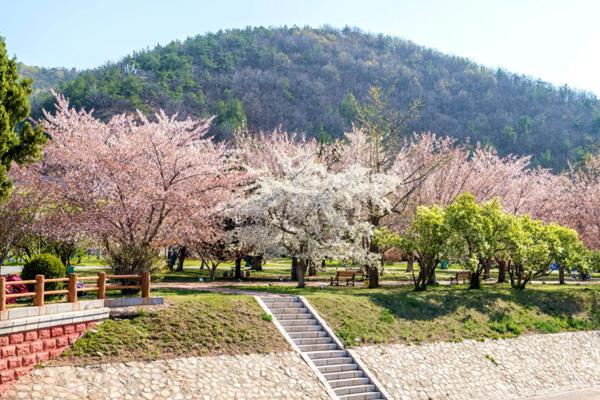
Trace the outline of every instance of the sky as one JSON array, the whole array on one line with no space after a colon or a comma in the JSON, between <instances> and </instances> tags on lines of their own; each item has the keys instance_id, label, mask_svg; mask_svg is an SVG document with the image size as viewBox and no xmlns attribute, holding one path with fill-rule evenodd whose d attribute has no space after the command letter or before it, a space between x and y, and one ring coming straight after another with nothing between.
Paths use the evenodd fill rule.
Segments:
<instances>
[{"instance_id":1,"label":"sky","mask_svg":"<svg viewBox=\"0 0 600 400\"><path fill-rule=\"evenodd\" d=\"M465 57L491 68L501 67L509 71L524 74L560 85L564 84L600 95L600 1L592 0L305 0L0 0L0 35L5 38L9 55L29 65L74 67L80 69L97 67L109 61L116 61L133 51L208 32L250 26L274 26L291 25L319 27L325 25L336 27L352 26L371 33L381 33L398 37L451 54Z\"/></svg>"}]
</instances>

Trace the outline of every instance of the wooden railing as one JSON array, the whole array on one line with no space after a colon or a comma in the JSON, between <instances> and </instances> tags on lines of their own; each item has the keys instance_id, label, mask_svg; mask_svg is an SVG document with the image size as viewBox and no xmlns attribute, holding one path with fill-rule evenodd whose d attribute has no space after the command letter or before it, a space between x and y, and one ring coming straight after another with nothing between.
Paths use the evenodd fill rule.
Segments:
<instances>
[{"instance_id":1,"label":"wooden railing","mask_svg":"<svg viewBox=\"0 0 600 400\"><path fill-rule=\"evenodd\" d=\"M97 277L91 276L79 276L75 273L69 274L68 278L54 278L46 279L44 275L36 275L35 280L7 281L5 277L0 277L0 311L6 310L6 303L7 299L11 299L25 297L33 297L33 306L44 306L45 295L56 295L67 294L67 302L73 303L78 301L78 293L83 292L97 292L97 299L105 299L107 290L113 290L134 289L141 290L141 298L148 298L150 295L150 272L143 272L139 275L108 275L104 272L99 272ZM13 285L34 285L34 292L12 293L6 293L6 288ZM45 290L45 284L54 282L62 282L67 284L67 288L58 290ZM140 282L134 285L114 284L107 284L107 281L123 281L121 280L132 281L136 280ZM85 286L78 288L77 286L78 282L83 282ZM92 287L84 283L94 281Z\"/></svg>"}]
</instances>

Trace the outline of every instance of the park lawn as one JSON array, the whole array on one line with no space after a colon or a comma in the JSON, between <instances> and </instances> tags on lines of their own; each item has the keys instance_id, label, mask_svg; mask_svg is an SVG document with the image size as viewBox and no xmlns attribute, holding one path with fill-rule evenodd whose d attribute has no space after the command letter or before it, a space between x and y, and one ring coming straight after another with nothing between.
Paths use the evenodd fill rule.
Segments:
<instances>
[{"instance_id":1,"label":"park lawn","mask_svg":"<svg viewBox=\"0 0 600 400\"><path fill-rule=\"evenodd\" d=\"M262 271L250 270L250 278L244 278L243 281L289 281L291 269L291 259L285 258L267 260ZM189 282L209 279L209 269L200 269L200 261L191 259L186 261L183 271L169 271L164 274L163 281L168 282ZM412 282L412 273L406 273L406 262L394 262L385 264L384 272L380 277L380 281L395 282ZM305 276L306 281L315 281L328 282L334 274L337 268L345 268L337 261L328 260L325 273L318 269L316 276ZM457 271L464 270L460 265L450 265L448 269L443 270L439 267L436 272L438 281L449 281L451 277L454 277ZM231 281L233 278L223 278L223 273L231 271L234 265L233 261L228 261L220 264L217 269L216 280L221 281ZM537 279L541 281L558 281L558 272L554 272L549 276ZM485 283L496 283L498 276L498 269L492 269L490 279ZM419 266L415 262L415 274L418 274ZM593 273L593 278L600 278L600 273ZM572 280L568 274L566 280Z\"/></svg>"},{"instance_id":2,"label":"park lawn","mask_svg":"<svg viewBox=\"0 0 600 400\"><path fill-rule=\"evenodd\" d=\"M243 354L277 352L290 350L289 346L273 324L262 319L262 310L253 297L242 295L230 295L192 291L168 291L154 292L163 296L170 306L157 311L144 313L132 319L109 319L98 325L96 329L90 330L59 358L50 362L51 365L85 365L111 362L138 361L182 357L229 354Z\"/></svg>"},{"instance_id":3,"label":"park lawn","mask_svg":"<svg viewBox=\"0 0 600 400\"><path fill-rule=\"evenodd\" d=\"M487 287L481 290L470 290L462 285L433 287L424 292L414 292L410 286L373 289L358 288L307 288L302 290L274 287L265 290L304 295L347 346L354 346L384 343L416 344L443 341L479 340L516 337L523 334L600 329L600 287L565 287L536 285L521 291L511 289L507 286Z\"/></svg>"}]
</instances>

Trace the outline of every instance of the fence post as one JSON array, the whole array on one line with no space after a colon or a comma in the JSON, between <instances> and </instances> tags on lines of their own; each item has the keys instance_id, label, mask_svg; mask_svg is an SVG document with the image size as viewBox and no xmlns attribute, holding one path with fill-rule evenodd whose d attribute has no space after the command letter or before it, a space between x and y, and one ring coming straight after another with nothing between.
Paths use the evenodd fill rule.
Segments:
<instances>
[{"instance_id":1,"label":"fence post","mask_svg":"<svg viewBox=\"0 0 600 400\"><path fill-rule=\"evenodd\" d=\"M97 288L98 286L97 294L97 298L100 299L105 299L106 276L106 272L99 272L98 275Z\"/></svg>"},{"instance_id":2,"label":"fence post","mask_svg":"<svg viewBox=\"0 0 600 400\"><path fill-rule=\"evenodd\" d=\"M68 279L69 277L68 284L68 302L73 303L78 301L77 298L78 298L77 293L77 274L74 273L70 273Z\"/></svg>"},{"instance_id":3,"label":"fence post","mask_svg":"<svg viewBox=\"0 0 600 400\"><path fill-rule=\"evenodd\" d=\"M143 271L141 274L141 296L142 298L146 298L150 297L150 280L151 282L150 276L150 272L148 271Z\"/></svg>"},{"instance_id":4,"label":"fence post","mask_svg":"<svg viewBox=\"0 0 600 400\"><path fill-rule=\"evenodd\" d=\"M35 278L36 284L35 282L35 287L34 306L40 306L38 307L44 306L44 295L45 283L45 279L44 275L36 275Z\"/></svg>"},{"instance_id":5,"label":"fence post","mask_svg":"<svg viewBox=\"0 0 600 400\"><path fill-rule=\"evenodd\" d=\"M6 307L6 279L4 276L0 277L0 311L5 311Z\"/></svg>"}]
</instances>

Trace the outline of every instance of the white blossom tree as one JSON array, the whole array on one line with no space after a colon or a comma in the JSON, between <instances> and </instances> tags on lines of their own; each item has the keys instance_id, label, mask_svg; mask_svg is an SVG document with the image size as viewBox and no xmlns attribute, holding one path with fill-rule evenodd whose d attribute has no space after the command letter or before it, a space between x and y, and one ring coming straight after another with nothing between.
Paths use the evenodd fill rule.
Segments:
<instances>
[{"instance_id":1,"label":"white blossom tree","mask_svg":"<svg viewBox=\"0 0 600 400\"><path fill-rule=\"evenodd\" d=\"M237 222L237 235L245 244L265 254L275 256L285 255L298 259L298 287L304 287L304 277L308 261L331 257L341 259L350 259L366 263L372 256L362 242L371 235L372 226L368 215L376 208L382 213L390 207L386 197L393 183L387 175L369 173L368 169L355 165L339 172L330 172L318 159L316 154L306 154L302 157L284 152L273 154L278 172L277 176L270 174L258 176L251 193L237 205L234 215Z\"/></svg>"}]
</instances>

